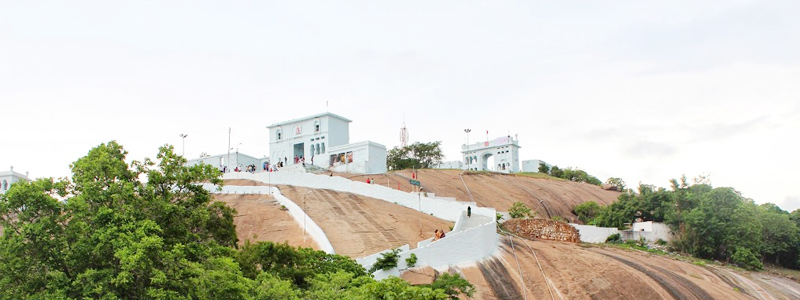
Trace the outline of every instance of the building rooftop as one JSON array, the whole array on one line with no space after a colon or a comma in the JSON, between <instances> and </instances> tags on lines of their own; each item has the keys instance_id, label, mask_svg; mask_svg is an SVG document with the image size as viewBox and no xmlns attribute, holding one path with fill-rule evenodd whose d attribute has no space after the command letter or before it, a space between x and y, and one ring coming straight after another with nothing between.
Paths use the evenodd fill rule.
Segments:
<instances>
[{"instance_id":1,"label":"building rooftop","mask_svg":"<svg viewBox=\"0 0 800 300\"><path fill-rule=\"evenodd\" d=\"M291 120L275 123L271 125L267 126L267 128L271 128L288 124L293 123L300 121L312 119L324 116L328 116L333 117L347 122L351 122L353 121L339 115L328 112L324 112L326 113L321 113L305 117L293 119Z\"/></svg>"}]
</instances>

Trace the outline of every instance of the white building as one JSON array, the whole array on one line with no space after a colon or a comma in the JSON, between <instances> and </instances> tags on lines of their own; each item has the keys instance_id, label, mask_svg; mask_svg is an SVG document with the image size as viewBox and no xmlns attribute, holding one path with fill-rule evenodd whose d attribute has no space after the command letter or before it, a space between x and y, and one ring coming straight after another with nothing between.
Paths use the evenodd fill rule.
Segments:
<instances>
[{"instance_id":1,"label":"white building","mask_svg":"<svg viewBox=\"0 0 800 300\"><path fill-rule=\"evenodd\" d=\"M551 165L541 160L524 160L526 161L522 161L522 172L525 172L536 173L539 171L539 167L542 165L546 165L546 166L550 167Z\"/></svg>"},{"instance_id":2,"label":"white building","mask_svg":"<svg viewBox=\"0 0 800 300\"><path fill-rule=\"evenodd\" d=\"M9 171L4 171L0 172L0 194L4 194L9 190L10 186L17 182L22 181L30 181L27 173L24 175L13 171L13 165Z\"/></svg>"},{"instance_id":3,"label":"white building","mask_svg":"<svg viewBox=\"0 0 800 300\"><path fill-rule=\"evenodd\" d=\"M228 172L233 171L237 166L241 169L249 165L255 165L257 170L263 170L263 164L267 159L260 159L238 152L233 152L229 154L222 154L197 158L195 159L187 160L187 166L193 166L202 163L211 165L221 170L223 166L228 166Z\"/></svg>"},{"instance_id":4,"label":"white building","mask_svg":"<svg viewBox=\"0 0 800 300\"><path fill-rule=\"evenodd\" d=\"M483 171L483 170L507 173L514 173L519 172L519 148L518 141L510 136L503 136L490 141L476 143L468 145L462 145L462 152L463 160L468 170ZM493 162L489 164L491 157Z\"/></svg>"},{"instance_id":5,"label":"white building","mask_svg":"<svg viewBox=\"0 0 800 300\"><path fill-rule=\"evenodd\" d=\"M305 158L305 163L326 168L333 171L354 173L371 174L386 173L386 147L374 142L366 141L350 144L349 139L349 124L351 120L335 114L326 112L319 114L269 125L269 143L270 163L284 162L286 166L294 164L296 158Z\"/></svg>"},{"instance_id":6,"label":"white building","mask_svg":"<svg viewBox=\"0 0 800 300\"><path fill-rule=\"evenodd\" d=\"M443 161L433 167L435 169L464 169L464 163L461 161Z\"/></svg>"}]
</instances>

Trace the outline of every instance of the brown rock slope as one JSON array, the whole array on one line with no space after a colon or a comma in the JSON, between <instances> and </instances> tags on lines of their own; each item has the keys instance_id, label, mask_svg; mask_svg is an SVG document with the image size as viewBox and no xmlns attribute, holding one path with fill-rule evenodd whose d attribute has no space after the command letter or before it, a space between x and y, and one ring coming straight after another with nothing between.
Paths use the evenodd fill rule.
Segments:
<instances>
[{"instance_id":1,"label":"brown rock slope","mask_svg":"<svg viewBox=\"0 0 800 300\"><path fill-rule=\"evenodd\" d=\"M468 173L463 175L463 184L460 177L463 171L455 170L441 170L425 169L417 171L418 178L426 190L434 193L438 196L453 197L460 201L471 201L470 196L465 187L465 182L477 205L484 207L492 207L500 211L506 211L515 202L519 201L524 203L529 207L539 212L539 216L546 217L558 215L566 218L571 221L577 221L576 216L571 213L573 207L583 202L592 201L605 205L616 201L620 193L613 191L608 191L591 184L573 182L552 178L539 178L523 175L514 175L495 173ZM355 181L364 181L368 178L373 178L375 183L410 192L411 188L409 181L412 176L412 170L401 170L377 175L359 175L337 174Z\"/></svg>"},{"instance_id":2,"label":"brown rock slope","mask_svg":"<svg viewBox=\"0 0 800 300\"><path fill-rule=\"evenodd\" d=\"M302 207L304 196L307 214L321 227L328 237L336 253L356 258L363 257L384 250L408 244L414 249L419 241L432 237L435 229L449 230L453 223L433 217L399 205L376 199L359 195L328 190L322 190L280 185L281 193ZM420 236L420 220L422 225L423 237Z\"/></svg>"},{"instance_id":3,"label":"brown rock slope","mask_svg":"<svg viewBox=\"0 0 800 300\"><path fill-rule=\"evenodd\" d=\"M304 242L302 229L294 219L287 212L280 209L280 204L269 195L251 195L215 194L213 200L223 202L236 209L237 213L234 218L234 222L241 245L248 239L253 242L258 241L288 242L291 246L297 246L308 247L316 249L321 249L313 240L309 238Z\"/></svg>"},{"instance_id":4,"label":"brown rock slope","mask_svg":"<svg viewBox=\"0 0 800 300\"><path fill-rule=\"evenodd\" d=\"M571 299L798 299L799 283L784 278L762 273L741 272L719 267L704 267L639 251L628 251L614 248L590 247L572 243L549 241L533 241L514 238L503 236L501 240L501 250L497 257L485 260L472 267L449 270L461 273L477 287L474 299Z\"/></svg>"}]
</instances>

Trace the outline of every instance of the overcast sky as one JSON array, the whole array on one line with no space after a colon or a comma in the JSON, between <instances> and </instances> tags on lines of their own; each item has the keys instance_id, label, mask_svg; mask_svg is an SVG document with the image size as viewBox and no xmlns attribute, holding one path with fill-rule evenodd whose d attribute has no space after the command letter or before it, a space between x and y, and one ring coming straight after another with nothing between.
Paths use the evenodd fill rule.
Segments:
<instances>
[{"instance_id":1,"label":"overcast sky","mask_svg":"<svg viewBox=\"0 0 800 300\"><path fill-rule=\"evenodd\" d=\"M540 159L562 167L578 167L601 179L620 176L632 187L640 182L667 187L671 177L709 175L714 186L732 186L758 203L773 202L790 211L800 207L800 1L715 1L255 1L2 1L0 12L0 170L30 171L30 177L61 177L69 175L68 165L100 143L116 140L130 152L130 158L155 157L159 145L172 144L181 152L181 133L186 133L185 153L188 158L227 152L228 128L232 128L231 145L250 155L263 158L269 151L267 125L328 110L351 119L351 142L371 140L391 148L399 145L399 131L405 121L412 142L441 141L447 160L460 160L465 128L471 128L470 143L509 134L520 137L520 160Z\"/></svg>"}]
</instances>

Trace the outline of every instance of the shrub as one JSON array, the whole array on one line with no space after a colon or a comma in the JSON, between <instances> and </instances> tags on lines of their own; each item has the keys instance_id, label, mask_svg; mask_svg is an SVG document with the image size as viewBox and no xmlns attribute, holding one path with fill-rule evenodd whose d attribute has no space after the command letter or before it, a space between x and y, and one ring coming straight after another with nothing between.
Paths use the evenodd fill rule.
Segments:
<instances>
[{"instance_id":1,"label":"shrub","mask_svg":"<svg viewBox=\"0 0 800 300\"><path fill-rule=\"evenodd\" d=\"M604 242L609 243L617 243L621 242L621 237L619 233L615 233L607 237L606 241Z\"/></svg>"},{"instance_id":2,"label":"shrub","mask_svg":"<svg viewBox=\"0 0 800 300\"><path fill-rule=\"evenodd\" d=\"M511 218L524 218L532 216L531 213L531 209L527 207L524 203L520 202L515 202L509 209L509 214Z\"/></svg>"},{"instance_id":3,"label":"shrub","mask_svg":"<svg viewBox=\"0 0 800 300\"><path fill-rule=\"evenodd\" d=\"M411 253L409 257L405 259L408 268L410 268L414 267L417 261L417 256L413 253Z\"/></svg>"},{"instance_id":4,"label":"shrub","mask_svg":"<svg viewBox=\"0 0 800 300\"><path fill-rule=\"evenodd\" d=\"M500 213L496 213L496 221L498 222L504 219L503 215Z\"/></svg>"},{"instance_id":5,"label":"shrub","mask_svg":"<svg viewBox=\"0 0 800 300\"><path fill-rule=\"evenodd\" d=\"M459 294L463 294L468 298L472 297L475 291L474 285L473 285L458 274L445 273L440 276L432 283L429 285L424 285L435 289L444 290L445 294L447 294L450 299L455 300L459 299Z\"/></svg>"},{"instance_id":6,"label":"shrub","mask_svg":"<svg viewBox=\"0 0 800 300\"><path fill-rule=\"evenodd\" d=\"M748 248L738 247L735 252L731 258L734 264L745 269L753 271L763 270L763 264Z\"/></svg>"},{"instance_id":7,"label":"shrub","mask_svg":"<svg viewBox=\"0 0 800 300\"><path fill-rule=\"evenodd\" d=\"M386 271L397 267L399 258L400 249L393 249L393 250L381 254L381 257L378 258L375 264L370 268L369 273L372 273L380 269Z\"/></svg>"}]
</instances>

